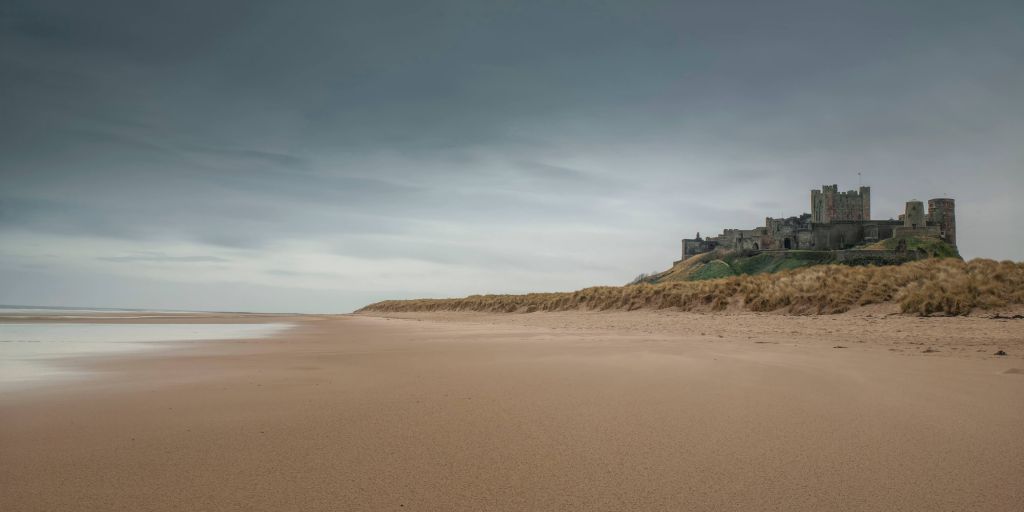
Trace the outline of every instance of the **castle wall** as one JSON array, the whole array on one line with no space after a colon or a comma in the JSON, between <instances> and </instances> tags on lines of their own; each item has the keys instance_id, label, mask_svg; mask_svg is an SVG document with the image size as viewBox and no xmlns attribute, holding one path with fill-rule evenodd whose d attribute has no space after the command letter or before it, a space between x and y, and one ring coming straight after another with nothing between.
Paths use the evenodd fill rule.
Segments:
<instances>
[{"instance_id":1,"label":"castle wall","mask_svg":"<svg viewBox=\"0 0 1024 512\"><path fill-rule=\"evenodd\" d=\"M797 249L809 249L814 243L809 230L811 214L805 214L798 217L780 218L766 218L764 240L762 244L762 248L774 250Z\"/></svg>"},{"instance_id":2,"label":"castle wall","mask_svg":"<svg viewBox=\"0 0 1024 512\"><path fill-rule=\"evenodd\" d=\"M865 224L863 227L863 236L864 240L869 240L876 241L879 239L878 234L879 229L877 224Z\"/></svg>"},{"instance_id":3,"label":"castle wall","mask_svg":"<svg viewBox=\"0 0 1024 512\"><path fill-rule=\"evenodd\" d=\"M708 239L695 238L697 239L682 239L682 256L684 260L694 255L708 252L716 248L716 241Z\"/></svg>"},{"instance_id":4,"label":"castle wall","mask_svg":"<svg viewBox=\"0 0 1024 512\"><path fill-rule=\"evenodd\" d=\"M859 188L861 199L861 205L862 209L861 216L859 220L866 221L871 219L871 211L870 188L871 187L861 186Z\"/></svg>"},{"instance_id":5,"label":"castle wall","mask_svg":"<svg viewBox=\"0 0 1024 512\"><path fill-rule=\"evenodd\" d=\"M915 227L899 226L894 228L892 238L898 239L903 238L929 236L930 237L940 237L940 230L938 226L921 226Z\"/></svg>"},{"instance_id":6,"label":"castle wall","mask_svg":"<svg viewBox=\"0 0 1024 512\"><path fill-rule=\"evenodd\" d=\"M836 250L848 248L861 243L864 238L864 223L847 221L829 224L817 225L812 226L813 249L818 250Z\"/></svg>"},{"instance_id":7,"label":"castle wall","mask_svg":"<svg viewBox=\"0 0 1024 512\"><path fill-rule=\"evenodd\" d=\"M919 252L907 251L867 250L844 250L835 252L836 262L851 265L883 265L898 264L923 258Z\"/></svg>"},{"instance_id":8,"label":"castle wall","mask_svg":"<svg viewBox=\"0 0 1024 512\"><path fill-rule=\"evenodd\" d=\"M864 224L864 241L877 241L892 238L894 228L903 225L903 221L887 220L873 220Z\"/></svg>"},{"instance_id":9,"label":"castle wall","mask_svg":"<svg viewBox=\"0 0 1024 512\"><path fill-rule=\"evenodd\" d=\"M792 227L793 226L783 226L782 228L767 235L763 248L774 250L801 249L807 249L812 247L813 243L810 230Z\"/></svg>"},{"instance_id":10,"label":"castle wall","mask_svg":"<svg viewBox=\"0 0 1024 512\"><path fill-rule=\"evenodd\" d=\"M938 236L938 226L928 226L916 228L905 228L902 221L888 220L853 221L839 221L828 224L803 223L806 217L794 218L786 219L766 218L766 227L749 230L728 229L716 237L710 237L702 241L684 240L684 258L719 248L734 250L818 250L827 251L842 250L866 243L897 237L918 236Z\"/></svg>"},{"instance_id":11,"label":"castle wall","mask_svg":"<svg viewBox=\"0 0 1024 512\"><path fill-rule=\"evenodd\" d=\"M813 249L815 244L813 232L812 230L803 230L796 233L796 239L797 243L795 248L800 249Z\"/></svg>"},{"instance_id":12,"label":"castle wall","mask_svg":"<svg viewBox=\"0 0 1024 512\"><path fill-rule=\"evenodd\" d=\"M764 228L749 229L751 230L731 229L725 229L722 234L708 240L714 240L719 247L730 249L744 249L759 250L764 249L763 240L766 232Z\"/></svg>"}]
</instances>

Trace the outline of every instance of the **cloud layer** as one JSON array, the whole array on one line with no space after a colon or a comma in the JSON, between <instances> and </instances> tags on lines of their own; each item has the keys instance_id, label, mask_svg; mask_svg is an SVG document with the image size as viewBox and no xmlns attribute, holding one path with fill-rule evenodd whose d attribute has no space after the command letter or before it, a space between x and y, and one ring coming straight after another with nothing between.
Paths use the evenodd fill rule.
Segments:
<instances>
[{"instance_id":1,"label":"cloud layer","mask_svg":"<svg viewBox=\"0 0 1024 512\"><path fill-rule=\"evenodd\" d=\"M1024 259L1024 241L1013 235L1024 210L1017 197L1024 188L1024 35L1020 2L655 2L625 3L564 2L544 6L518 2L305 2L300 6L261 1L164 3L35 1L10 3L0 11L0 174L0 279L0 302L253 310L346 311L380 298L567 289L628 281L636 273L667 267L678 255L678 239L696 232L760 225L765 217L807 211L808 190L826 183L854 189L859 171L873 188L875 217L896 217L905 200L944 196L957 198L960 250L967 256ZM201 299L182 290L215 287Z\"/></svg>"}]
</instances>

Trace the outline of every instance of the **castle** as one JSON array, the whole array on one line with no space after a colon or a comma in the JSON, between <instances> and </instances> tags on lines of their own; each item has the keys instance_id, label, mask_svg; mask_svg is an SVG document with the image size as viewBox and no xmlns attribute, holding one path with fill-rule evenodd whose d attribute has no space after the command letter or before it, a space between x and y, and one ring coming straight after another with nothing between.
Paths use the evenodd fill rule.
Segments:
<instances>
[{"instance_id":1,"label":"castle","mask_svg":"<svg viewBox=\"0 0 1024 512\"><path fill-rule=\"evenodd\" d=\"M953 246L956 242L954 200L947 198L929 199L927 213L921 201L913 200L906 203L905 212L896 220L872 220L870 208L870 187L861 186L857 191L839 192L837 185L824 185L822 190L811 190L811 213L805 213L798 217L780 218L766 218L765 226L752 229L726 229L718 236L701 238L699 232L695 239L682 239L682 259L717 249L746 250L797 250L836 251L891 238L902 239L919 236L936 237Z\"/></svg>"}]
</instances>

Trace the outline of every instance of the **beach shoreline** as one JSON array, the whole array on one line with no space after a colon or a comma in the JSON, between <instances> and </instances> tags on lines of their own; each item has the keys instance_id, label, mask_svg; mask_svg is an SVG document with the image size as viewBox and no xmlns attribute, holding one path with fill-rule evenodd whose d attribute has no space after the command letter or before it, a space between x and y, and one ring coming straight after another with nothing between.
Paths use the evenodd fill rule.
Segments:
<instances>
[{"instance_id":1,"label":"beach shoreline","mask_svg":"<svg viewBox=\"0 0 1024 512\"><path fill-rule=\"evenodd\" d=\"M810 317L761 314L706 314L666 312L487 314L462 313L173 318L172 322L288 321L294 328L266 339L202 342L155 353L93 358L83 363L96 376L74 384L0 394L1 508L8 510L227 510L442 509L457 510L666 509L681 510L1020 509L1024 500L1016 485L1022 479L1024 362L1019 320L885 316L880 312ZM155 319L106 319L110 322L149 322Z\"/></svg>"},{"instance_id":2,"label":"beach shoreline","mask_svg":"<svg viewBox=\"0 0 1024 512\"><path fill-rule=\"evenodd\" d=\"M249 340L271 336L291 327L293 323L277 321L281 316L252 317L199 314L165 314L126 315L122 313L53 313L41 315L13 315L0 312L0 394L55 384L67 386L90 378L89 367L93 361L103 362L107 358L130 355L135 353L183 350L192 344L231 340Z\"/></svg>"}]
</instances>

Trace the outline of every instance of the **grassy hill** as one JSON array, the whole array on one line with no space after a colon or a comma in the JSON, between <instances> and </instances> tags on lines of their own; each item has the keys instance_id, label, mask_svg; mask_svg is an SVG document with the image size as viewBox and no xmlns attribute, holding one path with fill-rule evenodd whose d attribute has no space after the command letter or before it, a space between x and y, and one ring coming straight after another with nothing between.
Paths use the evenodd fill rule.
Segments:
<instances>
[{"instance_id":1,"label":"grassy hill","mask_svg":"<svg viewBox=\"0 0 1024 512\"><path fill-rule=\"evenodd\" d=\"M632 284L644 283L651 284L678 281L695 281L743 275L754 275L777 272L819 265L841 263L855 266L858 262L838 262L833 251L812 251L796 250L781 252L757 252L719 250L697 255L676 263L672 268L664 272L640 278ZM905 245L907 257L903 259L895 259L890 263L903 263L912 259L935 258L960 258L956 248L947 244L939 239L931 237L906 238ZM899 240L890 239L854 248L854 250L897 251Z\"/></svg>"},{"instance_id":2,"label":"grassy hill","mask_svg":"<svg viewBox=\"0 0 1024 512\"><path fill-rule=\"evenodd\" d=\"M755 275L765 273L771 273L833 262L833 258L830 253L818 251L790 251L783 253L764 252L757 254L744 252L720 250L695 256L679 262L666 272L646 277L642 281L651 284L678 281L696 281L742 275Z\"/></svg>"},{"instance_id":3,"label":"grassy hill","mask_svg":"<svg viewBox=\"0 0 1024 512\"><path fill-rule=\"evenodd\" d=\"M905 246L907 251L920 252L925 254L930 257L944 258L945 257L960 258L958 250L954 247L935 237L913 237L905 239ZM900 240L894 239L887 239L874 243L859 247L857 249L876 250L897 250Z\"/></svg>"},{"instance_id":4,"label":"grassy hill","mask_svg":"<svg viewBox=\"0 0 1024 512\"><path fill-rule=\"evenodd\" d=\"M461 311L527 313L537 311L665 309L717 311L732 307L755 311L779 311L794 314L823 314L844 312L856 306L881 303L895 303L903 313L961 315L976 309L989 309L1024 304L1024 263L978 259L967 262L957 258L930 258L900 265L882 266L857 266L820 264L770 273L732 275L724 278L695 280L667 280L657 284L643 284L619 287L594 287L572 292L513 295L478 295L454 299L427 299L379 302L365 307L361 312ZM710 260L723 262L704 265L697 271L712 274L724 271L723 264L735 268L724 260ZM764 268L769 268L776 263L755 260ZM755 263L733 261L740 266Z\"/></svg>"}]
</instances>

